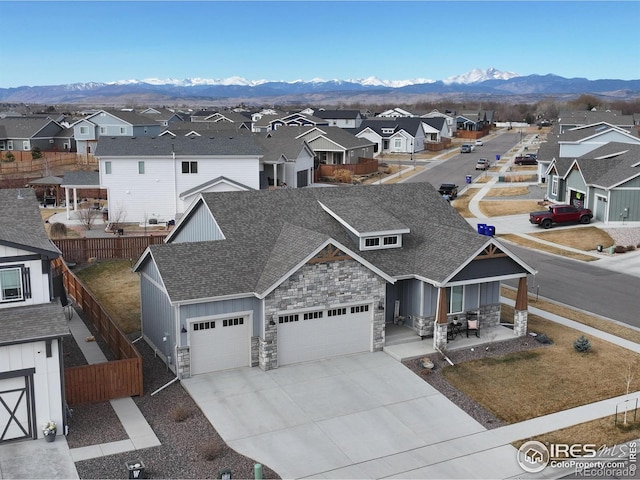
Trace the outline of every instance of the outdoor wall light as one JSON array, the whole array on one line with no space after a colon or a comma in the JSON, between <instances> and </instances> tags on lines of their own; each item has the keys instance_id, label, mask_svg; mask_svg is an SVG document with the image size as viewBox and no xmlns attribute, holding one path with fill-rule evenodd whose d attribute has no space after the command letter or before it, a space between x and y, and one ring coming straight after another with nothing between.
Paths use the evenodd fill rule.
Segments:
<instances>
[{"instance_id":1,"label":"outdoor wall light","mask_svg":"<svg viewBox=\"0 0 640 480\"><path fill-rule=\"evenodd\" d=\"M181 333L187 333L187 330L185 326L183 325L182 324Z\"/></svg>"},{"instance_id":2,"label":"outdoor wall light","mask_svg":"<svg viewBox=\"0 0 640 480\"><path fill-rule=\"evenodd\" d=\"M270 327L271 326L275 326L276 324L274 320L272 318L269 322Z\"/></svg>"}]
</instances>

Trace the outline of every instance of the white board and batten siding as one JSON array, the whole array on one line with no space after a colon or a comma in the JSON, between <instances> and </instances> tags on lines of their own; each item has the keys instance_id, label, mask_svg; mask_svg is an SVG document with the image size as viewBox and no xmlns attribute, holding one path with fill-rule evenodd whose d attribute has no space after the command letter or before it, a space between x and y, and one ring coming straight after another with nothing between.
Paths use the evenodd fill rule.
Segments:
<instances>
[{"instance_id":1,"label":"white board and batten siding","mask_svg":"<svg viewBox=\"0 0 640 480\"><path fill-rule=\"evenodd\" d=\"M322 310L299 312L288 312L278 315L278 364L281 366L370 351L372 350L372 335L373 313L372 303L363 303L357 305L337 306Z\"/></svg>"},{"instance_id":2,"label":"white board and batten siding","mask_svg":"<svg viewBox=\"0 0 640 480\"><path fill-rule=\"evenodd\" d=\"M126 215L125 222L141 222L149 218L155 218L162 222L175 219L177 215L185 212L189 202L180 199L179 195L214 178L224 176L249 187L259 190L259 158L213 158L191 157L171 159L171 157L163 158L140 157L134 158L110 157L101 157L100 162L100 182L108 191L110 215L120 211ZM182 161L197 162L197 173L182 173ZM111 174L105 174L105 165L107 161L111 161ZM140 173L138 161L144 161L144 173Z\"/></svg>"},{"instance_id":3,"label":"white board and batten siding","mask_svg":"<svg viewBox=\"0 0 640 480\"><path fill-rule=\"evenodd\" d=\"M190 318L187 322L188 338L188 343L190 347L190 361L191 375L195 375L249 366L251 365L251 350L252 312L241 312L236 314Z\"/></svg>"}]
</instances>

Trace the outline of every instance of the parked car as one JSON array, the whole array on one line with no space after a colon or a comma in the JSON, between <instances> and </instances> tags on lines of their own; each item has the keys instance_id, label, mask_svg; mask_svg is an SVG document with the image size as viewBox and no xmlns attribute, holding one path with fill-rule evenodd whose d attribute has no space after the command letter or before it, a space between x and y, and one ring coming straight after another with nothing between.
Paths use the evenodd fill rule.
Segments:
<instances>
[{"instance_id":1,"label":"parked car","mask_svg":"<svg viewBox=\"0 0 640 480\"><path fill-rule=\"evenodd\" d=\"M463 144L461 147L461 153L471 153L472 150L470 145L466 144Z\"/></svg>"},{"instance_id":2,"label":"parked car","mask_svg":"<svg viewBox=\"0 0 640 480\"><path fill-rule=\"evenodd\" d=\"M479 158L476 163L475 170L488 170L490 167L490 163L488 159L484 158Z\"/></svg>"},{"instance_id":3,"label":"parked car","mask_svg":"<svg viewBox=\"0 0 640 480\"><path fill-rule=\"evenodd\" d=\"M528 154L524 155L515 157L514 162L517 165L537 165L537 155L535 154Z\"/></svg>"},{"instance_id":4,"label":"parked car","mask_svg":"<svg viewBox=\"0 0 640 480\"><path fill-rule=\"evenodd\" d=\"M570 205L557 204L555 205L550 205L548 209L543 211L531 212L529 218L530 223L538 225L545 229L549 229L553 224L566 223L573 223L578 222L584 224L589 224L594 215L590 209L580 208Z\"/></svg>"},{"instance_id":5,"label":"parked car","mask_svg":"<svg viewBox=\"0 0 640 480\"><path fill-rule=\"evenodd\" d=\"M454 184L450 183L442 183L439 188L438 191L441 195L446 196L451 200L456 198L458 193L458 186Z\"/></svg>"},{"instance_id":6,"label":"parked car","mask_svg":"<svg viewBox=\"0 0 640 480\"><path fill-rule=\"evenodd\" d=\"M478 139L476 140L475 141L475 146L482 146L484 145L482 140Z\"/></svg>"}]
</instances>

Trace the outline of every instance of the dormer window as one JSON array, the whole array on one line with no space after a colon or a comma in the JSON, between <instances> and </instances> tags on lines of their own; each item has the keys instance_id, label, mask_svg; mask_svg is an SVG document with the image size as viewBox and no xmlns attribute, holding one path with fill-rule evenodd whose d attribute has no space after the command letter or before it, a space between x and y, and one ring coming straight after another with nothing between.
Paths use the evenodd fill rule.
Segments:
<instances>
[{"instance_id":1,"label":"dormer window","mask_svg":"<svg viewBox=\"0 0 640 480\"><path fill-rule=\"evenodd\" d=\"M401 247L401 235L386 235L384 236L366 237L362 239L361 238L360 247L361 250L383 249Z\"/></svg>"},{"instance_id":2,"label":"dormer window","mask_svg":"<svg viewBox=\"0 0 640 480\"><path fill-rule=\"evenodd\" d=\"M366 239L365 240L365 248L374 248L379 246L380 244L380 238L368 238Z\"/></svg>"}]
</instances>

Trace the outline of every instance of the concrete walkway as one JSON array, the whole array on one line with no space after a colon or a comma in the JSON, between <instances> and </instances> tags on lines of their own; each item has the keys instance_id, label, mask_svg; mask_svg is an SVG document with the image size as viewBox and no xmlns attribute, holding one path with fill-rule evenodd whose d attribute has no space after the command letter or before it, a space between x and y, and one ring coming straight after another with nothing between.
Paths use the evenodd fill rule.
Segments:
<instances>
[{"instance_id":1,"label":"concrete walkway","mask_svg":"<svg viewBox=\"0 0 640 480\"><path fill-rule=\"evenodd\" d=\"M54 442L48 443L44 439L24 441L0 445L0 479L79 479L74 462L130 451L157 446L160 442L132 398L122 398L109 401L113 408L129 438L125 440L77 448L70 449L65 436L59 434ZM97 342L86 342L91 333L82 320L75 313L69 324L70 331L89 364L103 363L107 361Z\"/></svg>"}]
</instances>

